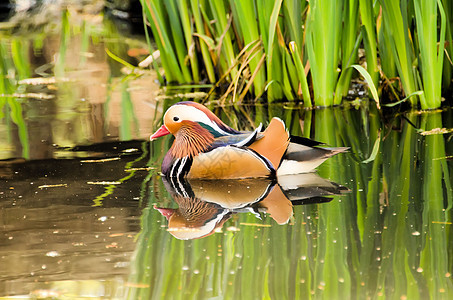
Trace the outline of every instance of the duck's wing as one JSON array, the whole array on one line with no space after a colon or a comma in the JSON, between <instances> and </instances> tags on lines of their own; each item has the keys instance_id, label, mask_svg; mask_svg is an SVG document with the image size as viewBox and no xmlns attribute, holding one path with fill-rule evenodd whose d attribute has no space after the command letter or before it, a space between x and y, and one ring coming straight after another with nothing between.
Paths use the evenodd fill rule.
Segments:
<instances>
[{"instance_id":1,"label":"duck's wing","mask_svg":"<svg viewBox=\"0 0 453 300\"><path fill-rule=\"evenodd\" d=\"M309 138L292 135L290 137L290 142L293 143L308 146L313 147L321 145L324 145L324 143L314 140L313 140Z\"/></svg>"},{"instance_id":2,"label":"duck's wing","mask_svg":"<svg viewBox=\"0 0 453 300\"><path fill-rule=\"evenodd\" d=\"M227 146L231 145L239 147L244 147L248 146L257 140L261 139L264 136L260 132L262 127L262 123L252 132L243 132L232 135L228 135L219 137L215 139L211 146L209 150L215 149L215 148Z\"/></svg>"},{"instance_id":3,"label":"duck's wing","mask_svg":"<svg viewBox=\"0 0 453 300\"><path fill-rule=\"evenodd\" d=\"M306 161L315 160L321 158L325 158L326 159L334 155L339 153L346 152L350 147L313 147L294 143L290 143L287 150L286 154L284 155L284 159L290 160L301 161Z\"/></svg>"},{"instance_id":4,"label":"duck's wing","mask_svg":"<svg viewBox=\"0 0 453 300\"><path fill-rule=\"evenodd\" d=\"M273 118L266 129L262 134L262 138L258 139L251 144L248 148L255 151L265 158L270 161L274 169L279 168L282 158L287 150L289 143L290 136L289 135L282 120L278 118Z\"/></svg>"}]
</instances>

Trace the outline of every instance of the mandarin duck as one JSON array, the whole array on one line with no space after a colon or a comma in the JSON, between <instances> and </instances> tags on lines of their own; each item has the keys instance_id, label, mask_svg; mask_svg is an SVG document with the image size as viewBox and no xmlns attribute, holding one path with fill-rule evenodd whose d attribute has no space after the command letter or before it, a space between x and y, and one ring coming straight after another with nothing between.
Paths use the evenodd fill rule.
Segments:
<instances>
[{"instance_id":1,"label":"mandarin duck","mask_svg":"<svg viewBox=\"0 0 453 300\"><path fill-rule=\"evenodd\" d=\"M228 126L213 113L203 105L195 102L186 101L174 104L164 113L163 124L150 138L151 141L171 133L175 138L173 144L164 158L162 165L162 173L167 177L180 177L214 179L229 179L270 177L311 172L328 158L336 154L347 151L347 147L327 148L319 147L322 143L305 138L289 135L282 120L273 117L266 130L261 133L261 125L252 132L240 132Z\"/></svg>"}]
</instances>

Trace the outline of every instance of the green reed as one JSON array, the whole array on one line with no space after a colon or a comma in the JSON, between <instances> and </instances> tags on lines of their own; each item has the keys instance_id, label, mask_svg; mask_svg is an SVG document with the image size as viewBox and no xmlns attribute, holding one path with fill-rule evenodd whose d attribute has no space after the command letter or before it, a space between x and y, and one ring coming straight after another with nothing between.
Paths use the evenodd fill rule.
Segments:
<instances>
[{"instance_id":1,"label":"green reed","mask_svg":"<svg viewBox=\"0 0 453 300\"><path fill-rule=\"evenodd\" d=\"M334 101L335 104L340 104L343 97L348 94L350 81L353 74L353 69L349 68L354 64L357 63L358 55L358 39L359 19L358 6L359 2L355 0L344 2L343 25L342 33L340 38L341 42L342 71L337 83L336 82L336 87Z\"/></svg>"},{"instance_id":2,"label":"green reed","mask_svg":"<svg viewBox=\"0 0 453 300\"><path fill-rule=\"evenodd\" d=\"M225 83L230 85L225 94L233 94L232 101L242 100L247 94L256 98L265 97L270 102L281 99L293 100L297 99L304 100L305 106L327 106L341 103L348 92L351 80L355 75L350 67L358 62L358 50L363 45L367 71L371 80L365 79L369 85L398 101L401 96L408 95L412 106L426 109L440 107L442 91L451 88L451 78L453 46L452 37L452 4L445 0L410 1L370 0L341 0L334 3L318 0L308 2L292 0L260 1L256 0L238 1L180 1L140 0L161 56L162 65L169 83L199 83L206 79L217 87Z\"/></svg>"},{"instance_id":3,"label":"green reed","mask_svg":"<svg viewBox=\"0 0 453 300\"><path fill-rule=\"evenodd\" d=\"M325 106L333 104L335 88L339 73L338 66L340 59L340 40L343 11L343 1L336 1L333 3L323 0L317 0L312 3L307 19L306 40L306 46L311 69L311 73L314 96L314 101L316 105Z\"/></svg>"},{"instance_id":4,"label":"green reed","mask_svg":"<svg viewBox=\"0 0 453 300\"><path fill-rule=\"evenodd\" d=\"M424 93L420 98L421 106L423 109L440 107L443 69L445 36L446 32L446 16L441 1L427 1L415 0L414 2L419 50L421 74L422 80L422 86ZM438 35L438 27L440 27L439 37ZM439 10L440 18L437 18Z\"/></svg>"},{"instance_id":5,"label":"green reed","mask_svg":"<svg viewBox=\"0 0 453 300\"><path fill-rule=\"evenodd\" d=\"M173 24L171 24L164 5L159 1L141 1L145 14L149 21L157 45L160 51L160 55L163 68L166 70L172 70L166 72L166 77L169 82L179 82L177 83L191 82L192 79L185 63L183 63L184 59L187 55L187 49L180 46L184 43L184 38L180 24L178 22L179 19L172 19ZM172 14L174 6L170 6L169 10ZM173 40L173 45L170 41L171 37Z\"/></svg>"},{"instance_id":6,"label":"green reed","mask_svg":"<svg viewBox=\"0 0 453 300\"><path fill-rule=\"evenodd\" d=\"M248 59L243 63L241 65L241 70L249 73L249 75L255 74L253 82L254 92L257 95L261 95L264 91L266 82L265 81L265 71L262 67L264 57L263 46L259 43L261 38L260 37L259 27L256 20L258 19L255 2L248 0L246 1L230 1L230 8L233 19L234 32L238 36L237 45L238 49L247 47L247 45L255 44L259 47L253 47L247 54Z\"/></svg>"},{"instance_id":7,"label":"green reed","mask_svg":"<svg viewBox=\"0 0 453 300\"><path fill-rule=\"evenodd\" d=\"M442 83L443 81L443 88L448 88L452 78L453 70L453 32L452 34L453 28L453 5L450 1L446 0L442 0L442 5L444 9L446 21L446 34L445 38L446 42L445 41L446 58L445 58L447 62L444 63L443 78Z\"/></svg>"},{"instance_id":8,"label":"green reed","mask_svg":"<svg viewBox=\"0 0 453 300\"><path fill-rule=\"evenodd\" d=\"M377 45L376 26L376 15L374 9L374 3L377 1L369 0L359 0L359 5L360 13L362 24L362 31L364 48L366 55L367 69L372 79L373 83L376 87L379 85L379 70L377 58L377 53L378 49Z\"/></svg>"}]
</instances>

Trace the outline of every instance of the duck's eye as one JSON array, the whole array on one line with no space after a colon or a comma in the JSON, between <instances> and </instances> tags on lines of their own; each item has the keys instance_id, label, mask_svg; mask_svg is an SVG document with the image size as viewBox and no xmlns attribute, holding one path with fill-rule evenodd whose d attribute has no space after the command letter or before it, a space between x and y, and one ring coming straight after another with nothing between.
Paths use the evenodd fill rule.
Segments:
<instances>
[{"instance_id":1,"label":"duck's eye","mask_svg":"<svg viewBox=\"0 0 453 300\"><path fill-rule=\"evenodd\" d=\"M178 122L180 120L179 117L175 116L174 118L173 116L173 121Z\"/></svg>"}]
</instances>

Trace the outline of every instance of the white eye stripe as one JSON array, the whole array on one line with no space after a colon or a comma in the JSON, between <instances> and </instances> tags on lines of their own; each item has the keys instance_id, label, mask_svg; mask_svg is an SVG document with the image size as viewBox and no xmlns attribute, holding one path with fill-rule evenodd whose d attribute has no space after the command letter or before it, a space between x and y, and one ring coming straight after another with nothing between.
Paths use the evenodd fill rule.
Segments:
<instances>
[{"instance_id":1,"label":"white eye stripe","mask_svg":"<svg viewBox=\"0 0 453 300\"><path fill-rule=\"evenodd\" d=\"M223 130L214 122L202 111L192 106L186 105L176 105L167 110L166 114L170 113L170 111L175 110L179 112L178 116L173 117L173 121L178 122L174 120L174 117L178 117L180 122L183 119L190 121L203 123L211 127L218 132L224 135L230 135L230 133L226 132ZM183 118L179 117L183 114Z\"/></svg>"}]
</instances>

